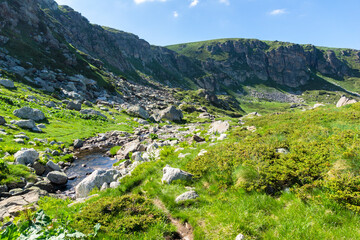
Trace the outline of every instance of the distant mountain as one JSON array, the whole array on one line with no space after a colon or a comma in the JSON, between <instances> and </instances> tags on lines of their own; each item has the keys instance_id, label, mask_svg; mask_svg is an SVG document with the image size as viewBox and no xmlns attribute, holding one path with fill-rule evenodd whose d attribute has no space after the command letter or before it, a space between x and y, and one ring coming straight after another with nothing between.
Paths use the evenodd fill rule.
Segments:
<instances>
[{"instance_id":1,"label":"distant mountain","mask_svg":"<svg viewBox=\"0 0 360 240\"><path fill-rule=\"evenodd\" d=\"M80 73L95 78L92 66L100 69L105 68L132 81L143 83L151 83L158 82L171 87L180 87L186 89L204 88L216 92L223 92L229 89L235 90L240 89L245 85L251 85L261 83L293 89L304 89L315 84L319 85L317 74L340 80L345 80L352 77L360 77L360 51L348 49L334 49L280 42L263 41L251 39L225 39L202 42L179 44L166 47L153 46L135 35L106 27L92 24L79 13L67 6L58 6L54 0L0 0L0 45L12 55L20 59L25 68L28 63L37 68L58 69L70 73Z\"/></svg>"}]
</instances>

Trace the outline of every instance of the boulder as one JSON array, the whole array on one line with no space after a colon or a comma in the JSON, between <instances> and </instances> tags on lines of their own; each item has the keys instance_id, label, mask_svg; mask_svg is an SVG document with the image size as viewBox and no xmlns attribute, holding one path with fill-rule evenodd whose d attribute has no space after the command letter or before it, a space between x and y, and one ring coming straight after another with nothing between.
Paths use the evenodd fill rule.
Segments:
<instances>
[{"instance_id":1,"label":"boulder","mask_svg":"<svg viewBox=\"0 0 360 240\"><path fill-rule=\"evenodd\" d=\"M53 186L48 178L44 178L44 179L39 181L34 184L34 187L36 187L40 189L48 192L51 193L55 192L54 186Z\"/></svg>"},{"instance_id":2,"label":"boulder","mask_svg":"<svg viewBox=\"0 0 360 240\"><path fill-rule=\"evenodd\" d=\"M227 138L227 134L221 134L220 137L217 138L218 141L221 141Z\"/></svg>"},{"instance_id":3,"label":"boulder","mask_svg":"<svg viewBox=\"0 0 360 240\"><path fill-rule=\"evenodd\" d=\"M218 133L220 134L224 133L229 130L230 126L229 122L225 121L215 121L217 122L213 122L210 126L210 128L209 133L213 133L214 134Z\"/></svg>"},{"instance_id":4,"label":"boulder","mask_svg":"<svg viewBox=\"0 0 360 240\"><path fill-rule=\"evenodd\" d=\"M4 117L0 116L0 125L4 125L6 122Z\"/></svg>"},{"instance_id":5,"label":"boulder","mask_svg":"<svg viewBox=\"0 0 360 240\"><path fill-rule=\"evenodd\" d=\"M129 156L130 152L134 152L138 151L138 150L140 146L140 142L136 140L137 141L133 141L126 144L117 152L117 156L121 159L129 159Z\"/></svg>"},{"instance_id":6,"label":"boulder","mask_svg":"<svg viewBox=\"0 0 360 240\"><path fill-rule=\"evenodd\" d=\"M26 129L32 130L36 128L35 122L32 120L18 120L20 121L15 121L14 124L21 128Z\"/></svg>"},{"instance_id":7,"label":"boulder","mask_svg":"<svg viewBox=\"0 0 360 240\"><path fill-rule=\"evenodd\" d=\"M72 110L80 111L82 106L81 107L81 103L79 102L74 102L70 101L70 103L69 101L66 107L67 109Z\"/></svg>"},{"instance_id":8,"label":"boulder","mask_svg":"<svg viewBox=\"0 0 360 240\"><path fill-rule=\"evenodd\" d=\"M135 161L139 162L143 162L144 160L142 157L142 152L134 152L132 155L132 160Z\"/></svg>"},{"instance_id":9,"label":"boulder","mask_svg":"<svg viewBox=\"0 0 360 240\"><path fill-rule=\"evenodd\" d=\"M80 139L75 139L77 140L74 140L73 144L75 149L81 148L83 146L84 142Z\"/></svg>"},{"instance_id":10,"label":"boulder","mask_svg":"<svg viewBox=\"0 0 360 240\"><path fill-rule=\"evenodd\" d=\"M204 142L205 140L205 138L203 138L197 135L195 135L192 137L193 141L198 142Z\"/></svg>"},{"instance_id":11,"label":"boulder","mask_svg":"<svg viewBox=\"0 0 360 240\"><path fill-rule=\"evenodd\" d=\"M199 197L199 195L194 191L190 191L186 192L177 197L175 200L176 203L183 201L189 200L191 199L195 199Z\"/></svg>"},{"instance_id":12,"label":"boulder","mask_svg":"<svg viewBox=\"0 0 360 240\"><path fill-rule=\"evenodd\" d=\"M87 196L92 189L96 187L96 188L100 189L103 185L104 183L108 183L109 184L113 181L114 175L119 174L117 170L116 170L110 169L112 170L96 170L91 174L84 179L75 187L76 197L78 198L82 198Z\"/></svg>"},{"instance_id":13,"label":"boulder","mask_svg":"<svg viewBox=\"0 0 360 240\"><path fill-rule=\"evenodd\" d=\"M0 79L0 85L1 85L7 88L14 88L15 86L14 87L14 82L10 80L6 79Z\"/></svg>"},{"instance_id":14,"label":"boulder","mask_svg":"<svg viewBox=\"0 0 360 240\"><path fill-rule=\"evenodd\" d=\"M168 183L169 185L172 181L179 180L191 180L193 176L193 175L178 168L173 168L168 165L163 168L163 173L162 182Z\"/></svg>"},{"instance_id":15,"label":"boulder","mask_svg":"<svg viewBox=\"0 0 360 240\"><path fill-rule=\"evenodd\" d=\"M127 109L127 113L130 115L137 116L135 117L140 117L144 119L149 119L149 114L144 108L139 105L133 105L135 106L131 106Z\"/></svg>"},{"instance_id":16,"label":"boulder","mask_svg":"<svg viewBox=\"0 0 360 240\"><path fill-rule=\"evenodd\" d=\"M52 171L61 171L61 167L57 164L56 165L53 161L49 160L46 164L46 168L47 167Z\"/></svg>"},{"instance_id":17,"label":"boulder","mask_svg":"<svg viewBox=\"0 0 360 240\"><path fill-rule=\"evenodd\" d=\"M41 176L45 171L45 167L40 163L36 161L36 163L35 161L32 167L34 168L36 175L37 175Z\"/></svg>"},{"instance_id":18,"label":"boulder","mask_svg":"<svg viewBox=\"0 0 360 240\"><path fill-rule=\"evenodd\" d=\"M166 119L172 121L181 121L183 119L183 115L181 110L175 108L177 107L173 106L169 106L169 107L161 111L160 112L160 119Z\"/></svg>"},{"instance_id":19,"label":"boulder","mask_svg":"<svg viewBox=\"0 0 360 240\"><path fill-rule=\"evenodd\" d=\"M15 110L14 110L13 114L18 117L22 119L30 119L36 121L40 121L45 119L45 116L43 112L37 109L33 109L29 107L23 107L23 108Z\"/></svg>"},{"instance_id":20,"label":"boulder","mask_svg":"<svg viewBox=\"0 0 360 240\"><path fill-rule=\"evenodd\" d=\"M14 155L16 163L19 164L26 165L30 164L32 165L39 157L39 153L34 149L23 149L19 151Z\"/></svg>"},{"instance_id":21,"label":"boulder","mask_svg":"<svg viewBox=\"0 0 360 240\"><path fill-rule=\"evenodd\" d=\"M354 99L350 99L344 96L342 96L339 100L336 105L336 107L340 107L350 104L352 104L358 102Z\"/></svg>"},{"instance_id":22,"label":"boulder","mask_svg":"<svg viewBox=\"0 0 360 240\"><path fill-rule=\"evenodd\" d=\"M58 185L62 185L67 183L68 179L67 175L65 173L58 171L53 171L49 173L48 172L47 177L51 183Z\"/></svg>"}]
</instances>

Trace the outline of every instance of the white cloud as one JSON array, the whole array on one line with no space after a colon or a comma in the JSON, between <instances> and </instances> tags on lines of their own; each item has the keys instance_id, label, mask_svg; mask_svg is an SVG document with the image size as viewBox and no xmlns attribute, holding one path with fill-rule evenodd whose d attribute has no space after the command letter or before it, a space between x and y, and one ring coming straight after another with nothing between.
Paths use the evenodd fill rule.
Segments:
<instances>
[{"instance_id":1,"label":"white cloud","mask_svg":"<svg viewBox=\"0 0 360 240\"><path fill-rule=\"evenodd\" d=\"M226 5L230 5L230 4L229 0L219 0L219 2L225 4Z\"/></svg>"},{"instance_id":2,"label":"white cloud","mask_svg":"<svg viewBox=\"0 0 360 240\"><path fill-rule=\"evenodd\" d=\"M134 0L135 4L141 4L147 2L156 2L154 1L161 2L165 2L168 0Z\"/></svg>"},{"instance_id":3,"label":"white cloud","mask_svg":"<svg viewBox=\"0 0 360 240\"><path fill-rule=\"evenodd\" d=\"M192 0L192 1L189 6L190 7L195 7L197 4L198 6L199 0Z\"/></svg>"},{"instance_id":4,"label":"white cloud","mask_svg":"<svg viewBox=\"0 0 360 240\"><path fill-rule=\"evenodd\" d=\"M268 14L275 16L276 15L282 15L286 13L287 13L286 9L276 9L272 11Z\"/></svg>"},{"instance_id":5,"label":"white cloud","mask_svg":"<svg viewBox=\"0 0 360 240\"><path fill-rule=\"evenodd\" d=\"M173 12L173 17L176 18L180 17L179 16L178 12L176 11Z\"/></svg>"}]
</instances>

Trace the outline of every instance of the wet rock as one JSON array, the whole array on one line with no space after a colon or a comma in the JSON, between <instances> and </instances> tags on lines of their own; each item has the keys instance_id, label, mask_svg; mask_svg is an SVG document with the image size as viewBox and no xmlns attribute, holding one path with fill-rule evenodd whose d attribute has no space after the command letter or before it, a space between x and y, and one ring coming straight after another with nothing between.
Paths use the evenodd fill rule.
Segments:
<instances>
[{"instance_id":1,"label":"wet rock","mask_svg":"<svg viewBox=\"0 0 360 240\"><path fill-rule=\"evenodd\" d=\"M17 164L28 165L28 164L32 165L39 157L39 153L34 149L21 149L21 150L16 153L15 153L14 157Z\"/></svg>"},{"instance_id":2,"label":"wet rock","mask_svg":"<svg viewBox=\"0 0 360 240\"><path fill-rule=\"evenodd\" d=\"M47 178L49 179L51 183L58 185L62 185L67 183L68 179L67 175L65 173L58 171L53 171L47 174Z\"/></svg>"},{"instance_id":3,"label":"wet rock","mask_svg":"<svg viewBox=\"0 0 360 240\"><path fill-rule=\"evenodd\" d=\"M14 110L13 114L18 117L22 119L30 119L34 121L40 121L45 119L45 116L43 112L37 109L33 109L29 107L23 107L23 108L15 110Z\"/></svg>"},{"instance_id":4,"label":"wet rock","mask_svg":"<svg viewBox=\"0 0 360 240\"><path fill-rule=\"evenodd\" d=\"M194 191L189 191L187 192L186 192L177 197L175 200L176 203L184 201L198 198L200 196Z\"/></svg>"},{"instance_id":5,"label":"wet rock","mask_svg":"<svg viewBox=\"0 0 360 240\"><path fill-rule=\"evenodd\" d=\"M57 164L56 164L51 160L50 160L46 163L46 167L47 167L52 171L61 171L61 167Z\"/></svg>"},{"instance_id":6,"label":"wet rock","mask_svg":"<svg viewBox=\"0 0 360 240\"><path fill-rule=\"evenodd\" d=\"M179 180L191 180L193 176L193 175L178 168L173 168L168 165L167 166L163 168L163 173L162 182L168 183L169 185L172 181Z\"/></svg>"},{"instance_id":7,"label":"wet rock","mask_svg":"<svg viewBox=\"0 0 360 240\"><path fill-rule=\"evenodd\" d=\"M113 180L114 175L118 174L118 170L96 170L91 174L84 179L75 187L76 197L78 198L82 198L87 196L92 189L96 187L96 188L100 189L104 183L106 183L110 184Z\"/></svg>"},{"instance_id":8,"label":"wet rock","mask_svg":"<svg viewBox=\"0 0 360 240\"><path fill-rule=\"evenodd\" d=\"M78 139L74 140L73 144L75 149L81 148L84 144L84 143L81 139Z\"/></svg>"},{"instance_id":9,"label":"wet rock","mask_svg":"<svg viewBox=\"0 0 360 240\"><path fill-rule=\"evenodd\" d=\"M53 193L55 191L54 186L53 186L48 178L44 178L44 179L37 181L34 185L34 187L36 187L42 190L46 191L50 193Z\"/></svg>"},{"instance_id":10,"label":"wet rock","mask_svg":"<svg viewBox=\"0 0 360 240\"><path fill-rule=\"evenodd\" d=\"M10 80L6 79L0 79L0 85L1 85L7 88L14 88L15 86L14 87L14 82Z\"/></svg>"}]
</instances>

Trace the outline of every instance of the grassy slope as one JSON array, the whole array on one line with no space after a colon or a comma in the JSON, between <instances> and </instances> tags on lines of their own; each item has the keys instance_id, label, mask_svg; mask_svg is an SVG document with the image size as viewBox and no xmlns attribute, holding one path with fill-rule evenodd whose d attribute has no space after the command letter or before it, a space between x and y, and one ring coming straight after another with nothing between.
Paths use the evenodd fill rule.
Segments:
<instances>
[{"instance_id":1,"label":"grassy slope","mask_svg":"<svg viewBox=\"0 0 360 240\"><path fill-rule=\"evenodd\" d=\"M360 203L357 198L360 192L358 187L359 179L360 113L360 104L339 108L327 107L304 112L289 113L278 115L268 115L247 120L246 124L256 126L257 130L252 132L237 128L228 140L211 147L209 143L200 145L181 143L180 146L186 148L181 153L191 153L184 159L179 159L174 147L165 147L162 151L160 160L143 164L135 170L132 175L122 179L119 189L103 191L99 196L82 205L78 205L77 209L67 210L62 200L57 200L57 210L49 206L52 200L47 200L40 205L53 217L58 218L66 211L65 218L72 219L85 206L90 206L99 199L108 196L120 196L128 193L139 194L151 199L160 199L174 216L189 222L194 227L195 239L234 239L237 234L242 233L249 239L359 239L360 233L356 230L360 218L358 214ZM162 168L167 164L192 172L197 177L191 182L178 182L168 185L161 184ZM199 199L178 204L174 201L177 196L187 191L186 186L192 186L200 195ZM285 156L274 151L281 147L289 149L290 153ZM209 152L202 157L196 157L201 148ZM162 230L159 225L155 232ZM205 129L198 134L205 134ZM157 239L149 237L143 239Z\"/></svg>"}]
</instances>

